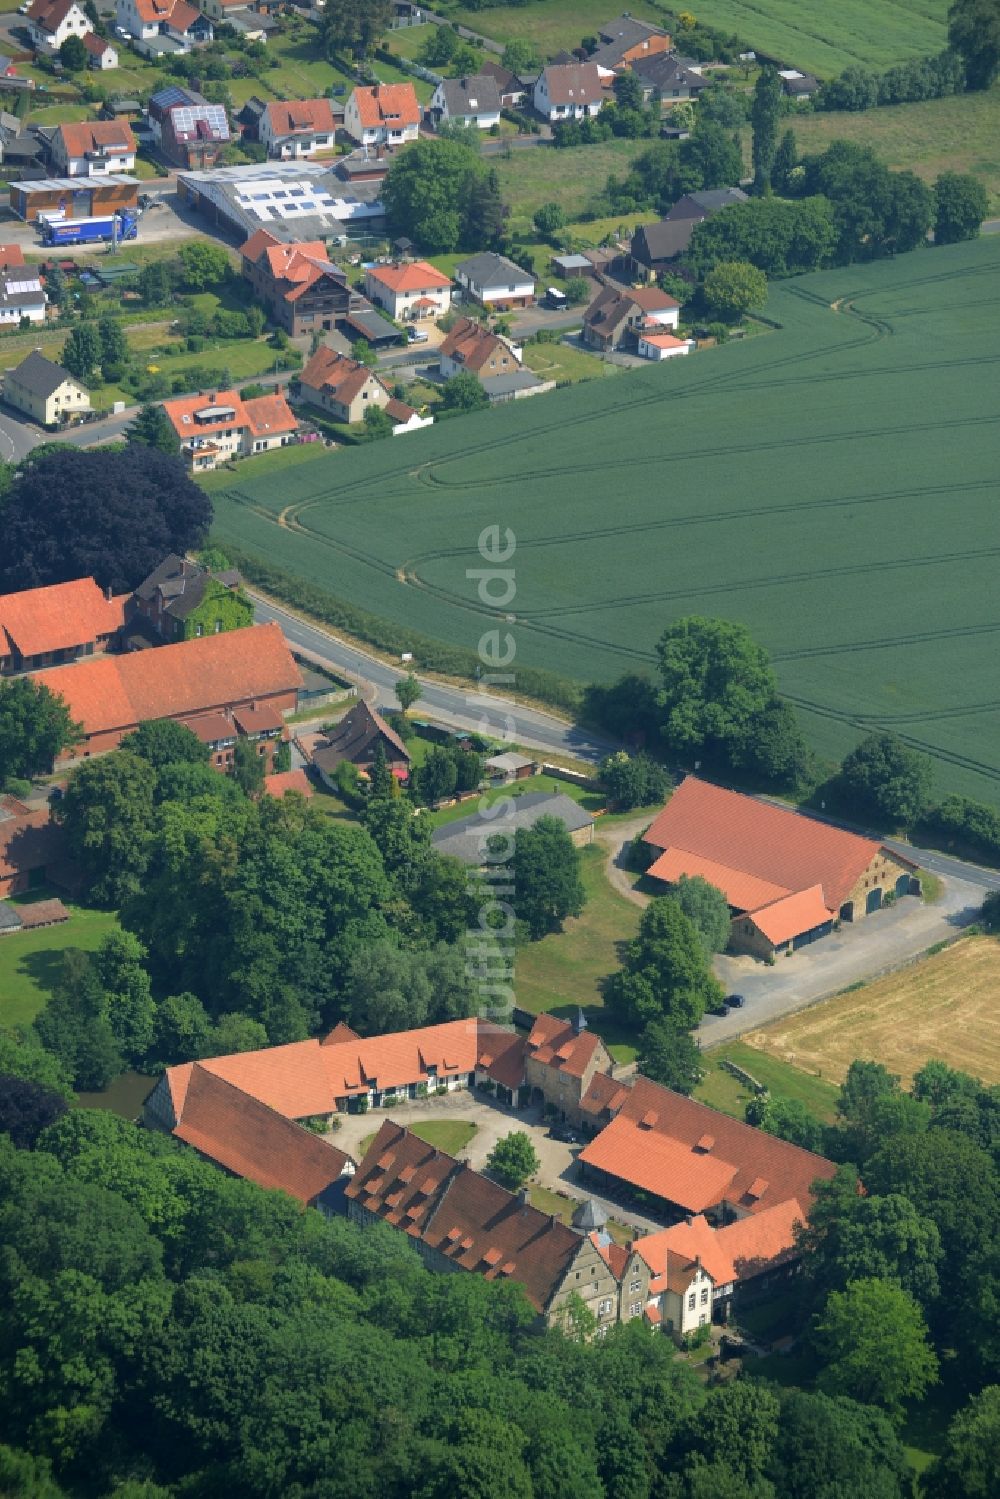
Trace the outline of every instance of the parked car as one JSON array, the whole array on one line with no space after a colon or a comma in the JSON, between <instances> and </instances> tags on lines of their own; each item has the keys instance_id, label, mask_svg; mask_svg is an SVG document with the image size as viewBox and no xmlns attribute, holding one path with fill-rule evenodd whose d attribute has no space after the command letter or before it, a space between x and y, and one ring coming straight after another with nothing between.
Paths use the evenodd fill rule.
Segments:
<instances>
[{"instance_id":1,"label":"parked car","mask_svg":"<svg viewBox=\"0 0 1000 1499\"><path fill-rule=\"evenodd\" d=\"M575 1144L579 1143L579 1139L576 1133L564 1125L556 1124L550 1128L549 1134L550 1138L560 1141L564 1143Z\"/></svg>"},{"instance_id":2,"label":"parked car","mask_svg":"<svg viewBox=\"0 0 1000 1499\"><path fill-rule=\"evenodd\" d=\"M745 1004L745 997L741 994L735 993L727 996L725 1002L726 1007L731 1009L736 1008L742 1008Z\"/></svg>"},{"instance_id":3,"label":"parked car","mask_svg":"<svg viewBox=\"0 0 1000 1499\"><path fill-rule=\"evenodd\" d=\"M406 334L408 342L413 343L422 343L428 341L428 332L411 324L407 326Z\"/></svg>"}]
</instances>

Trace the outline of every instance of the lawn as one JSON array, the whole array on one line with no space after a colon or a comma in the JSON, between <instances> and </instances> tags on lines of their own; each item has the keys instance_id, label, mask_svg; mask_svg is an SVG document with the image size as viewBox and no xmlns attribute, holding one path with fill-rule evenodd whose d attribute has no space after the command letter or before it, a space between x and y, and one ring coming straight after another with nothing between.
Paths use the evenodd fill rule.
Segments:
<instances>
[{"instance_id":1,"label":"lawn","mask_svg":"<svg viewBox=\"0 0 1000 1499\"><path fill-rule=\"evenodd\" d=\"M954 791L995 805L1000 799L1000 707L996 692L995 568L998 551L994 489L1000 446L994 395L1000 338L1000 236L771 284L766 315L781 327L774 334L442 423L397 443L373 444L301 464L279 489L247 471L232 491L215 495L219 539L407 631L474 653L481 635L502 623L513 639L517 662L583 683L656 670L656 642L669 621L695 613L737 620L771 653L782 694L796 707L813 750L833 763L872 729L892 730L936 762L937 795ZM499 610L480 602L474 574L482 528L500 523L515 536L514 597Z\"/></svg>"},{"instance_id":2,"label":"lawn","mask_svg":"<svg viewBox=\"0 0 1000 1499\"><path fill-rule=\"evenodd\" d=\"M477 1127L473 1122L456 1120L442 1120L438 1121L422 1121L405 1125L410 1132L426 1143L450 1155L457 1155L467 1146L477 1132ZM358 1151L359 1159L366 1153L378 1131L374 1131L359 1142Z\"/></svg>"},{"instance_id":3,"label":"lawn","mask_svg":"<svg viewBox=\"0 0 1000 1499\"><path fill-rule=\"evenodd\" d=\"M518 1006L532 1013L552 1012L570 1016L580 1005L591 1026L603 1036L617 1062L631 1061L635 1055L634 1034L617 1025L603 1010L602 981L620 966L623 945L633 937L638 927L642 909L622 895L609 883L605 871L608 850L599 843L581 850L581 868L587 902L581 917L567 920L563 931L522 946L517 951L514 987Z\"/></svg>"},{"instance_id":4,"label":"lawn","mask_svg":"<svg viewBox=\"0 0 1000 1499\"><path fill-rule=\"evenodd\" d=\"M46 1002L60 973L62 954L67 948L74 947L89 951L95 950L107 933L117 928L117 918L113 913L81 907L65 902L71 912L70 920L62 924L27 932L16 932L0 937L0 1027L30 1024ZM24 900L42 898L41 891ZM23 901L15 897L12 904L19 906Z\"/></svg>"},{"instance_id":5,"label":"lawn","mask_svg":"<svg viewBox=\"0 0 1000 1499\"><path fill-rule=\"evenodd\" d=\"M568 1226L572 1226L573 1215L579 1205L579 1199L564 1196L539 1184L531 1183L528 1189L531 1206ZM612 1218L608 1218L607 1230L611 1238L617 1243L625 1245L631 1242L635 1237L635 1230Z\"/></svg>"},{"instance_id":6,"label":"lawn","mask_svg":"<svg viewBox=\"0 0 1000 1499\"><path fill-rule=\"evenodd\" d=\"M559 150L548 145L510 150L510 160L499 157L489 159L497 168L503 199L511 208L510 229L514 231L530 229L534 212L545 203L555 202L562 208L568 220L577 220L589 210L595 195L603 191L609 174L626 175L632 161L649 143L639 140L614 139L602 143Z\"/></svg>"},{"instance_id":7,"label":"lawn","mask_svg":"<svg viewBox=\"0 0 1000 1499\"><path fill-rule=\"evenodd\" d=\"M704 1053L705 1075L695 1091L697 1099L742 1121L746 1103L753 1095L752 1090L721 1065L724 1058L744 1069L775 1096L800 1102L821 1122L834 1122L838 1089L834 1084L778 1057L762 1053L741 1042L729 1042Z\"/></svg>"},{"instance_id":8,"label":"lawn","mask_svg":"<svg viewBox=\"0 0 1000 1499\"><path fill-rule=\"evenodd\" d=\"M258 455L249 460L249 469L240 464L238 470L240 477L251 476L255 479L279 473L306 462L314 461L316 456L316 444L298 443ZM210 473L194 476L201 487L210 493L230 488L234 481L233 470L221 468Z\"/></svg>"},{"instance_id":9,"label":"lawn","mask_svg":"<svg viewBox=\"0 0 1000 1499\"><path fill-rule=\"evenodd\" d=\"M919 103L880 108L863 113L819 113L790 117L788 123L793 129L801 152L823 151L835 138L872 146L891 167L910 169L929 182L945 169L973 173L981 178L990 196L992 213L1000 212L1000 83L989 90Z\"/></svg>"},{"instance_id":10,"label":"lawn","mask_svg":"<svg viewBox=\"0 0 1000 1499\"><path fill-rule=\"evenodd\" d=\"M525 347L525 364L542 378L560 381L578 382L620 373L619 367L605 362L582 349L561 341L556 343L532 343Z\"/></svg>"},{"instance_id":11,"label":"lawn","mask_svg":"<svg viewBox=\"0 0 1000 1499\"><path fill-rule=\"evenodd\" d=\"M1000 941L996 937L966 937L945 950L864 987L823 1002L745 1036L747 1046L839 1083L853 1059L877 1060L907 1081L932 1057L977 1077L987 1084L1000 1083L1000 1035L996 1023L997 995L1000 990Z\"/></svg>"},{"instance_id":12,"label":"lawn","mask_svg":"<svg viewBox=\"0 0 1000 1499\"><path fill-rule=\"evenodd\" d=\"M596 34L597 27L611 19L614 13L603 0L531 0L528 4L514 8L500 7L478 10L467 10L447 4L436 7L449 18L502 44L514 39L532 42L544 58L562 49L571 49L579 44L583 36ZM642 0L631 0L630 13L637 18L657 23L661 20L657 7Z\"/></svg>"}]
</instances>

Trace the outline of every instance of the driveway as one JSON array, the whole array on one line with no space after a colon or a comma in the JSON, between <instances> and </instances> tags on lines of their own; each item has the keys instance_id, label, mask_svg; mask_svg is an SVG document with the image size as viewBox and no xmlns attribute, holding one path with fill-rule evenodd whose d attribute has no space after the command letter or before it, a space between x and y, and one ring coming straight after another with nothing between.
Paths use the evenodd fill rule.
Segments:
<instances>
[{"instance_id":1,"label":"driveway","mask_svg":"<svg viewBox=\"0 0 1000 1499\"><path fill-rule=\"evenodd\" d=\"M609 1215L637 1232L653 1232L665 1225L661 1221L636 1214L625 1199L620 1203L591 1191L588 1184L581 1181L576 1159L580 1148L552 1139L543 1123L539 1105L519 1111L496 1102L486 1095L469 1090L456 1092L439 1099L417 1100L360 1115L340 1115L340 1127L327 1136L331 1143L360 1160L360 1142L378 1129L387 1117L408 1129L421 1122L466 1121L477 1125L477 1133L457 1158L479 1172L485 1169L488 1156L499 1139L516 1130L529 1134L541 1164L534 1180L539 1185L580 1202L593 1198Z\"/></svg>"},{"instance_id":2,"label":"driveway","mask_svg":"<svg viewBox=\"0 0 1000 1499\"><path fill-rule=\"evenodd\" d=\"M706 1015L697 1034L702 1047L709 1047L808 1006L852 986L901 967L921 956L931 945L953 938L976 918L984 895L980 886L951 877L944 881L941 897L930 905L911 895L855 925L848 925L787 958L779 957L773 967L746 956L720 956L715 959L715 971L728 992L744 994L746 1006L723 1016Z\"/></svg>"}]
</instances>

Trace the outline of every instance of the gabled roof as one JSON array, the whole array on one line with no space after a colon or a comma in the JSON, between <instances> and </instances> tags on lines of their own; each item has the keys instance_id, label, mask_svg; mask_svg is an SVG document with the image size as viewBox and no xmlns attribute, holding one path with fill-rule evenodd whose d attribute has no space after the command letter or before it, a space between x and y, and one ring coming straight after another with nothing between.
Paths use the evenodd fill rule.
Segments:
<instances>
[{"instance_id":1,"label":"gabled roof","mask_svg":"<svg viewBox=\"0 0 1000 1499\"><path fill-rule=\"evenodd\" d=\"M242 406L251 436L258 437L284 432L291 432L297 429L298 423L285 398L279 391L243 401Z\"/></svg>"},{"instance_id":2,"label":"gabled roof","mask_svg":"<svg viewBox=\"0 0 1000 1499\"><path fill-rule=\"evenodd\" d=\"M537 1311L544 1311L563 1282L584 1241L574 1231L443 1152L434 1149L391 1120L385 1121L345 1191L346 1198L437 1252L457 1268L475 1272L490 1280L510 1279L520 1283Z\"/></svg>"},{"instance_id":3,"label":"gabled roof","mask_svg":"<svg viewBox=\"0 0 1000 1499\"><path fill-rule=\"evenodd\" d=\"M480 65L479 76L492 77L496 82L499 94L516 93L521 93L525 92L525 87L518 75L506 68L500 63L489 58Z\"/></svg>"},{"instance_id":4,"label":"gabled roof","mask_svg":"<svg viewBox=\"0 0 1000 1499\"><path fill-rule=\"evenodd\" d=\"M770 903L788 894L820 885L827 909L837 909L882 846L877 842L787 809L687 776L643 837L651 847L715 862L717 866L757 882L768 882L774 893L750 899L745 909ZM675 855L673 862L679 872L686 860ZM742 904L725 892L732 905Z\"/></svg>"},{"instance_id":5,"label":"gabled roof","mask_svg":"<svg viewBox=\"0 0 1000 1499\"><path fill-rule=\"evenodd\" d=\"M591 62L550 65L543 69L549 100L552 105L586 105L602 101L605 96L600 74L597 65Z\"/></svg>"},{"instance_id":6,"label":"gabled roof","mask_svg":"<svg viewBox=\"0 0 1000 1499\"><path fill-rule=\"evenodd\" d=\"M300 384L316 390L328 392L345 405L349 405L371 380L381 386L379 378L371 368L340 353L327 345L320 345L300 374Z\"/></svg>"},{"instance_id":7,"label":"gabled roof","mask_svg":"<svg viewBox=\"0 0 1000 1499\"><path fill-rule=\"evenodd\" d=\"M811 931L833 920L835 912L827 908L821 885L817 884L807 889L784 897L752 913L753 923L773 945L781 945L804 933Z\"/></svg>"},{"instance_id":8,"label":"gabled roof","mask_svg":"<svg viewBox=\"0 0 1000 1499\"><path fill-rule=\"evenodd\" d=\"M698 191L684 195L669 211L667 218L673 220L688 218L706 218L729 206L748 201L748 195L737 187Z\"/></svg>"},{"instance_id":9,"label":"gabled roof","mask_svg":"<svg viewBox=\"0 0 1000 1499\"><path fill-rule=\"evenodd\" d=\"M629 15L623 15L599 28L598 35L602 44L589 57L590 61L606 69L613 69L621 63L628 51L656 39L660 39L665 42L669 41L668 34L656 26L640 21Z\"/></svg>"},{"instance_id":10,"label":"gabled roof","mask_svg":"<svg viewBox=\"0 0 1000 1499\"><path fill-rule=\"evenodd\" d=\"M483 369L494 356L506 359L513 368L518 369L522 366L509 342L487 328L476 320L462 317L457 320L440 346L439 353L458 361L467 369L475 373Z\"/></svg>"},{"instance_id":11,"label":"gabled roof","mask_svg":"<svg viewBox=\"0 0 1000 1499\"><path fill-rule=\"evenodd\" d=\"M444 79L439 87L444 99L445 111L449 117L461 117L480 114L498 114L501 107L500 95L496 79L487 73L458 79Z\"/></svg>"},{"instance_id":12,"label":"gabled roof","mask_svg":"<svg viewBox=\"0 0 1000 1499\"><path fill-rule=\"evenodd\" d=\"M234 389L178 398L162 402L163 409L182 442L234 428L246 428L255 436L296 430L298 423L282 394L276 393L244 401L238 391Z\"/></svg>"},{"instance_id":13,"label":"gabled roof","mask_svg":"<svg viewBox=\"0 0 1000 1499\"><path fill-rule=\"evenodd\" d=\"M524 1061L526 1041L523 1035L480 1021L479 1054L476 1066L496 1082L513 1091L521 1087L524 1079Z\"/></svg>"},{"instance_id":14,"label":"gabled roof","mask_svg":"<svg viewBox=\"0 0 1000 1499\"><path fill-rule=\"evenodd\" d=\"M94 56L99 58L104 56L107 51L114 50L112 43L104 37L98 37L93 31L87 31L81 39L86 49Z\"/></svg>"},{"instance_id":15,"label":"gabled roof","mask_svg":"<svg viewBox=\"0 0 1000 1499\"><path fill-rule=\"evenodd\" d=\"M87 735L127 728L149 719L192 716L229 704L292 691L302 686L302 678L278 623L271 622L229 632L209 635L151 650L96 658L46 670L39 680L65 700L72 718L82 723Z\"/></svg>"},{"instance_id":16,"label":"gabled roof","mask_svg":"<svg viewBox=\"0 0 1000 1499\"><path fill-rule=\"evenodd\" d=\"M658 262L673 259L688 249L695 226L699 219L694 217L673 220L665 219L656 223L639 226L633 233L631 244L631 256L640 263L652 267Z\"/></svg>"},{"instance_id":17,"label":"gabled roof","mask_svg":"<svg viewBox=\"0 0 1000 1499\"><path fill-rule=\"evenodd\" d=\"M807 1214L795 1197L761 1212L735 1221L718 1230L716 1236L719 1246L733 1263L737 1281L759 1273L767 1266L789 1258L796 1253L795 1227L806 1222Z\"/></svg>"},{"instance_id":18,"label":"gabled roof","mask_svg":"<svg viewBox=\"0 0 1000 1499\"><path fill-rule=\"evenodd\" d=\"M14 652L23 657L31 657L84 645L110 635L123 624L124 616L124 596L109 600L91 577L0 596L0 659Z\"/></svg>"},{"instance_id":19,"label":"gabled roof","mask_svg":"<svg viewBox=\"0 0 1000 1499\"><path fill-rule=\"evenodd\" d=\"M547 1013L537 1016L527 1041L527 1054L536 1062L568 1076L582 1078L595 1053L602 1045L599 1037L588 1029L578 1031L572 1023Z\"/></svg>"},{"instance_id":20,"label":"gabled roof","mask_svg":"<svg viewBox=\"0 0 1000 1499\"><path fill-rule=\"evenodd\" d=\"M420 120L420 107L412 84L379 84L372 87L358 87L354 89L352 96L362 126L370 129L386 126L393 128L403 128L418 125Z\"/></svg>"},{"instance_id":21,"label":"gabled roof","mask_svg":"<svg viewBox=\"0 0 1000 1499\"><path fill-rule=\"evenodd\" d=\"M662 1231L637 1239L635 1249L647 1264L654 1277L666 1276L669 1258L676 1257L683 1263L691 1263L699 1260L716 1285L731 1284L737 1279L736 1271L731 1259L719 1241L719 1234L708 1222L704 1215L699 1213Z\"/></svg>"},{"instance_id":22,"label":"gabled roof","mask_svg":"<svg viewBox=\"0 0 1000 1499\"><path fill-rule=\"evenodd\" d=\"M306 100L271 102L267 104L265 113L274 137L321 133L332 134L336 128L329 100L324 97Z\"/></svg>"},{"instance_id":23,"label":"gabled roof","mask_svg":"<svg viewBox=\"0 0 1000 1499\"><path fill-rule=\"evenodd\" d=\"M587 1089L580 1101L581 1111L596 1117L606 1111L613 1116L624 1102L631 1088L631 1082L621 1082L604 1073L595 1072Z\"/></svg>"},{"instance_id":24,"label":"gabled roof","mask_svg":"<svg viewBox=\"0 0 1000 1499\"><path fill-rule=\"evenodd\" d=\"M129 124L126 120L114 120L108 121L96 120L58 126L54 134L55 139L61 139L67 159L82 158L88 154L116 149L126 153L135 154L136 142Z\"/></svg>"},{"instance_id":25,"label":"gabled roof","mask_svg":"<svg viewBox=\"0 0 1000 1499\"><path fill-rule=\"evenodd\" d=\"M681 87L708 88L708 80L691 70L690 61L669 52L656 52L630 62L630 69L647 86L656 89L663 89Z\"/></svg>"},{"instance_id":26,"label":"gabled roof","mask_svg":"<svg viewBox=\"0 0 1000 1499\"><path fill-rule=\"evenodd\" d=\"M134 0L136 12L142 20L148 24L166 23L174 30L185 32L201 14L197 9L185 0Z\"/></svg>"},{"instance_id":27,"label":"gabled roof","mask_svg":"<svg viewBox=\"0 0 1000 1499\"><path fill-rule=\"evenodd\" d=\"M384 741L388 758L409 763L410 755L404 743L379 712L362 700L353 707L327 735L327 742L314 752L313 761L321 770L332 771L345 759L355 763L368 758L374 753L376 742L380 737Z\"/></svg>"},{"instance_id":28,"label":"gabled roof","mask_svg":"<svg viewBox=\"0 0 1000 1499\"><path fill-rule=\"evenodd\" d=\"M282 1190L306 1205L316 1199L343 1175L351 1160L345 1153L195 1062L192 1066L181 1116L172 1133L222 1167L265 1188Z\"/></svg>"},{"instance_id":29,"label":"gabled roof","mask_svg":"<svg viewBox=\"0 0 1000 1499\"><path fill-rule=\"evenodd\" d=\"M580 1160L696 1214L726 1201L745 1214L756 1214L793 1199L802 1204L810 1203L812 1181L833 1176L836 1169L832 1162L733 1119L695 1101L660 1086L639 1075L617 1117L581 1152Z\"/></svg>"},{"instance_id":30,"label":"gabled roof","mask_svg":"<svg viewBox=\"0 0 1000 1499\"><path fill-rule=\"evenodd\" d=\"M424 260L384 265L374 265L366 271L369 277L395 292L424 291L450 287L451 279Z\"/></svg>"},{"instance_id":31,"label":"gabled roof","mask_svg":"<svg viewBox=\"0 0 1000 1499\"><path fill-rule=\"evenodd\" d=\"M70 381L80 389L84 388L62 367L44 357L39 351L34 350L6 377L34 394L47 399L66 381Z\"/></svg>"},{"instance_id":32,"label":"gabled roof","mask_svg":"<svg viewBox=\"0 0 1000 1499\"><path fill-rule=\"evenodd\" d=\"M26 14L28 20L34 23L41 29L51 34L55 33L74 7L76 0L34 0Z\"/></svg>"},{"instance_id":33,"label":"gabled roof","mask_svg":"<svg viewBox=\"0 0 1000 1499\"><path fill-rule=\"evenodd\" d=\"M531 272L524 269L505 256L490 252L482 252L459 263L456 267L456 276L483 288L529 283L535 285L535 279Z\"/></svg>"}]
</instances>

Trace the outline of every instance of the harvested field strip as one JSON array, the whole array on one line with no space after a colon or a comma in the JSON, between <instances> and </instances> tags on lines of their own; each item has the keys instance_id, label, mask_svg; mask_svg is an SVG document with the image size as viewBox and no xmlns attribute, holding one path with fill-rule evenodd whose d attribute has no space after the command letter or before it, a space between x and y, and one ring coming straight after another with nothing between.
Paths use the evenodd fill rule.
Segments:
<instances>
[{"instance_id":1,"label":"harvested field strip","mask_svg":"<svg viewBox=\"0 0 1000 1499\"><path fill-rule=\"evenodd\" d=\"M1000 1035L996 1023L996 1001L1000 986L1000 940L986 936L965 938L949 948L859 990L829 1000L742 1037L747 1045L834 1082L842 1081L852 1059L879 1061L907 1081L932 1057L980 1078L986 1084L1000 1083Z\"/></svg>"}]
</instances>

